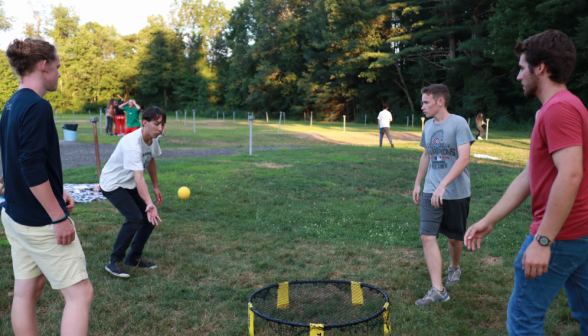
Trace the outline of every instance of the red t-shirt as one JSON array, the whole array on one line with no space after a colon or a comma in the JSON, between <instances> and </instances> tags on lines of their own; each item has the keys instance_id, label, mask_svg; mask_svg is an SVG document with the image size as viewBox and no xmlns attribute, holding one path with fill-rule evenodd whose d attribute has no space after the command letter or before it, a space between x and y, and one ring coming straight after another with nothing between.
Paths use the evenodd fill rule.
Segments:
<instances>
[{"instance_id":1,"label":"red t-shirt","mask_svg":"<svg viewBox=\"0 0 588 336\"><path fill-rule=\"evenodd\" d=\"M533 222L530 229L530 234L535 235L544 216L550 192L558 172L551 155L558 150L574 146L582 146L583 156L583 178L579 188L577 196L571 211L555 240L569 240L588 236L588 111L579 98L567 90L563 90L554 95L541 109L532 133L529 160L530 182L532 201Z\"/></svg>"}]
</instances>

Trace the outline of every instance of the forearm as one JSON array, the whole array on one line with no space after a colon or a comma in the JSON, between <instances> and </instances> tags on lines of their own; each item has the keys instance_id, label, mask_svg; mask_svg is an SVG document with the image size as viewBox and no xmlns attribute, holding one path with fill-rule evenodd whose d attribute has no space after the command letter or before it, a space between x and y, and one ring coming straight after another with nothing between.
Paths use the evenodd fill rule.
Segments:
<instances>
[{"instance_id":1,"label":"forearm","mask_svg":"<svg viewBox=\"0 0 588 336\"><path fill-rule=\"evenodd\" d=\"M157 177L156 164L154 159L152 159L147 168L147 170L149 174L154 189L158 189L158 181Z\"/></svg>"},{"instance_id":2,"label":"forearm","mask_svg":"<svg viewBox=\"0 0 588 336\"><path fill-rule=\"evenodd\" d=\"M143 175L143 172L134 172L136 185L137 185L137 190L141 198L146 204L148 206L153 204L148 188Z\"/></svg>"},{"instance_id":3,"label":"forearm","mask_svg":"<svg viewBox=\"0 0 588 336\"><path fill-rule=\"evenodd\" d=\"M540 236L545 236L552 240L556 237L566 220L574 204L581 180L581 177L566 175L559 173L558 174L551 188L545 213L537 232Z\"/></svg>"},{"instance_id":4,"label":"forearm","mask_svg":"<svg viewBox=\"0 0 588 336\"><path fill-rule=\"evenodd\" d=\"M53 221L63 218L65 214L58 201L55 197L49 182L47 179L47 181L39 185L30 188L31 191L36 198Z\"/></svg>"},{"instance_id":5,"label":"forearm","mask_svg":"<svg viewBox=\"0 0 588 336\"><path fill-rule=\"evenodd\" d=\"M508 215L524 202L530 196L530 187L528 170L526 167L509 186L504 194L499 201L482 220L487 222L492 225L494 225Z\"/></svg>"},{"instance_id":6,"label":"forearm","mask_svg":"<svg viewBox=\"0 0 588 336\"><path fill-rule=\"evenodd\" d=\"M450 184L456 179L460 176L467 166L469 164L470 160L469 156L467 157L464 156L457 159L453 166L445 177L440 183L440 186L446 187Z\"/></svg>"}]
</instances>

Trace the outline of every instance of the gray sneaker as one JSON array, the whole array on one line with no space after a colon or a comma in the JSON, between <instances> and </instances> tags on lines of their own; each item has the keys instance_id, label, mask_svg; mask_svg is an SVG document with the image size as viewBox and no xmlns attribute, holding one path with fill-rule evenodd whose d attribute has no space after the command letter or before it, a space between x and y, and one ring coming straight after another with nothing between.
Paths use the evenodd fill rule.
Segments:
<instances>
[{"instance_id":1,"label":"gray sneaker","mask_svg":"<svg viewBox=\"0 0 588 336\"><path fill-rule=\"evenodd\" d=\"M421 306L427 306L432 303L447 301L450 299L450 298L445 287L442 293L434 287L432 287L423 298L416 301L415 304Z\"/></svg>"},{"instance_id":2,"label":"gray sneaker","mask_svg":"<svg viewBox=\"0 0 588 336\"><path fill-rule=\"evenodd\" d=\"M460 267L456 268L450 266L447 271L447 276L444 280L444 285L447 286L455 285L459 283L460 281L461 271Z\"/></svg>"}]
</instances>

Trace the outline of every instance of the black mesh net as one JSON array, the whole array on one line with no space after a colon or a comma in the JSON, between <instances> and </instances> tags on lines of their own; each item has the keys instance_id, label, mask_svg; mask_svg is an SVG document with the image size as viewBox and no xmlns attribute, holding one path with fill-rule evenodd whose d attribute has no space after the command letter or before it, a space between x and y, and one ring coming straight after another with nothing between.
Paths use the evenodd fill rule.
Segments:
<instances>
[{"instance_id":1,"label":"black mesh net","mask_svg":"<svg viewBox=\"0 0 588 336\"><path fill-rule=\"evenodd\" d=\"M325 326L325 331L329 330L328 335L373 335L384 334L384 323L390 323L384 320L383 308L388 301L386 294L377 288L363 284L355 284L345 281L325 281L297 281L288 283L287 288L276 285L269 286L255 293L250 299L254 310L265 317L256 316L255 335L279 335L283 336L298 335L309 335L309 324L321 324Z\"/></svg>"}]
</instances>

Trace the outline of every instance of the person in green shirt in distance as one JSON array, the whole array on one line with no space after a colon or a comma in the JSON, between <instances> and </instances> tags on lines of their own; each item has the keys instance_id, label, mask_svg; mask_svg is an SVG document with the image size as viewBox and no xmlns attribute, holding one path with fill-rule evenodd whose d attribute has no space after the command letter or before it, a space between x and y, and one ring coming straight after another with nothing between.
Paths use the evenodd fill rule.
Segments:
<instances>
[{"instance_id":1,"label":"person in green shirt in distance","mask_svg":"<svg viewBox=\"0 0 588 336\"><path fill-rule=\"evenodd\" d=\"M130 99L130 100L123 104L118 107L123 109L125 112L127 122L127 126L125 131L125 135L130 133L140 128L141 124L139 120L139 112L141 108L134 99Z\"/></svg>"}]
</instances>

